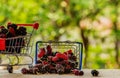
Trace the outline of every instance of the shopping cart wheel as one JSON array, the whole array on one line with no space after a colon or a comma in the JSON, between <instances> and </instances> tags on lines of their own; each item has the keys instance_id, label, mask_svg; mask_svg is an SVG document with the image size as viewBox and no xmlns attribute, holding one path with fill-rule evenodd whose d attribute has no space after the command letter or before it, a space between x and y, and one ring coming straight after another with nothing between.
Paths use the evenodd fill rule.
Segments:
<instances>
[{"instance_id":1,"label":"shopping cart wheel","mask_svg":"<svg viewBox=\"0 0 120 78\"><path fill-rule=\"evenodd\" d=\"M13 66L9 65L8 64L7 69L9 73L13 73Z\"/></svg>"}]
</instances>

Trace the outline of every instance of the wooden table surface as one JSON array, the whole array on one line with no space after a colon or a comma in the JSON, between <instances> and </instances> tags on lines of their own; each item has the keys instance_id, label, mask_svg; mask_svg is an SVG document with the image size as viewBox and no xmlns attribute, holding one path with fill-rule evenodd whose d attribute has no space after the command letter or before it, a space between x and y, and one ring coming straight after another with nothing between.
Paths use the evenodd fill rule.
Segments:
<instances>
[{"instance_id":1,"label":"wooden table surface","mask_svg":"<svg viewBox=\"0 0 120 78\"><path fill-rule=\"evenodd\" d=\"M98 69L99 73L100 73L98 77L93 77L91 74L91 69L83 69L84 73L84 75L82 76L76 76L73 74L65 74L61 75L55 74L45 74L35 75L31 75L27 74L29 75L24 75L20 73L20 70L14 70L14 73L10 74L6 71L8 70L0 70L0 78L120 78L120 69Z\"/></svg>"}]
</instances>

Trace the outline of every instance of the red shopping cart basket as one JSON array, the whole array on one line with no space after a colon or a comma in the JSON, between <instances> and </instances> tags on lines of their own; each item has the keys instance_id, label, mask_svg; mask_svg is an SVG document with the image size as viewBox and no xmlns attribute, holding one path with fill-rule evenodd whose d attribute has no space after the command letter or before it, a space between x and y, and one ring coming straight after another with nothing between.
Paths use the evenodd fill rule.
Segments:
<instances>
[{"instance_id":1,"label":"red shopping cart basket","mask_svg":"<svg viewBox=\"0 0 120 78\"><path fill-rule=\"evenodd\" d=\"M0 38L0 50L5 50L5 46L6 48L5 43L5 38Z\"/></svg>"}]
</instances>

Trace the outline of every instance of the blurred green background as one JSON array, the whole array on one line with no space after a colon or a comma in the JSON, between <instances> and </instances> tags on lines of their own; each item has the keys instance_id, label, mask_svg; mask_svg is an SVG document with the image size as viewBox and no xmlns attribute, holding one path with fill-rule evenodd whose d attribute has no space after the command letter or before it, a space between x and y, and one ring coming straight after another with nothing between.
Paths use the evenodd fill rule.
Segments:
<instances>
[{"instance_id":1,"label":"blurred green background","mask_svg":"<svg viewBox=\"0 0 120 78\"><path fill-rule=\"evenodd\" d=\"M35 34L35 37L36 41L39 40L53 40L64 41L68 40L73 41L78 41L83 43L84 45L83 64L83 68L120 68L120 0L0 0L0 25L5 25L9 22L18 23L32 23L37 22L41 25Z\"/></svg>"}]
</instances>

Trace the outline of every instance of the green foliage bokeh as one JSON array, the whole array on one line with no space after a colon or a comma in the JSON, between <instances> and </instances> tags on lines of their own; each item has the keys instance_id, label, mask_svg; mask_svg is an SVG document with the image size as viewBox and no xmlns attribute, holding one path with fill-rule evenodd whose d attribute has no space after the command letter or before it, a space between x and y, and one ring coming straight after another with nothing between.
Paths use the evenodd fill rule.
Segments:
<instances>
[{"instance_id":1,"label":"green foliage bokeh","mask_svg":"<svg viewBox=\"0 0 120 78\"><path fill-rule=\"evenodd\" d=\"M88 51L87 63L87 67L90 68L118 68L118 66L115 60L115 48L114 50L115 45L114 44L117 36L117 38L120 45L120 21L118 20L120 17L120 13L119 15L120 10L120 6L118 5L116 11L116 1L119 5L120 1L118 0L70 0L0 0L0 25L5 25L5 27L8 22L19 23L31 23L38 22L40 25L39 29L35 33L36 41L39 40L59 40L64 41L68 40L73 41L78 41L83 42L83 41L80 34L81 33L81 29L85 29L84 35L88 37L90 43ZM106 24L102 24L105 22L101 22L101 17L106 18L108 18L111 22L111 23L107 28ZM114 23L117 22L117 31L115 30L114 32ZM95 22L99 23L94 25L99 25L100 22L101 24L102 25L98 26L94 26L93 23ZM82 27L81 26L81 21L85 21ZM105 31L109 34L105 35L104 34ZM101 26L103 28L97 28ZM110 34L107 30L109 31L110 29ZM30 27L29 30L31 30Z\"/></svg>"}]
</instances>

